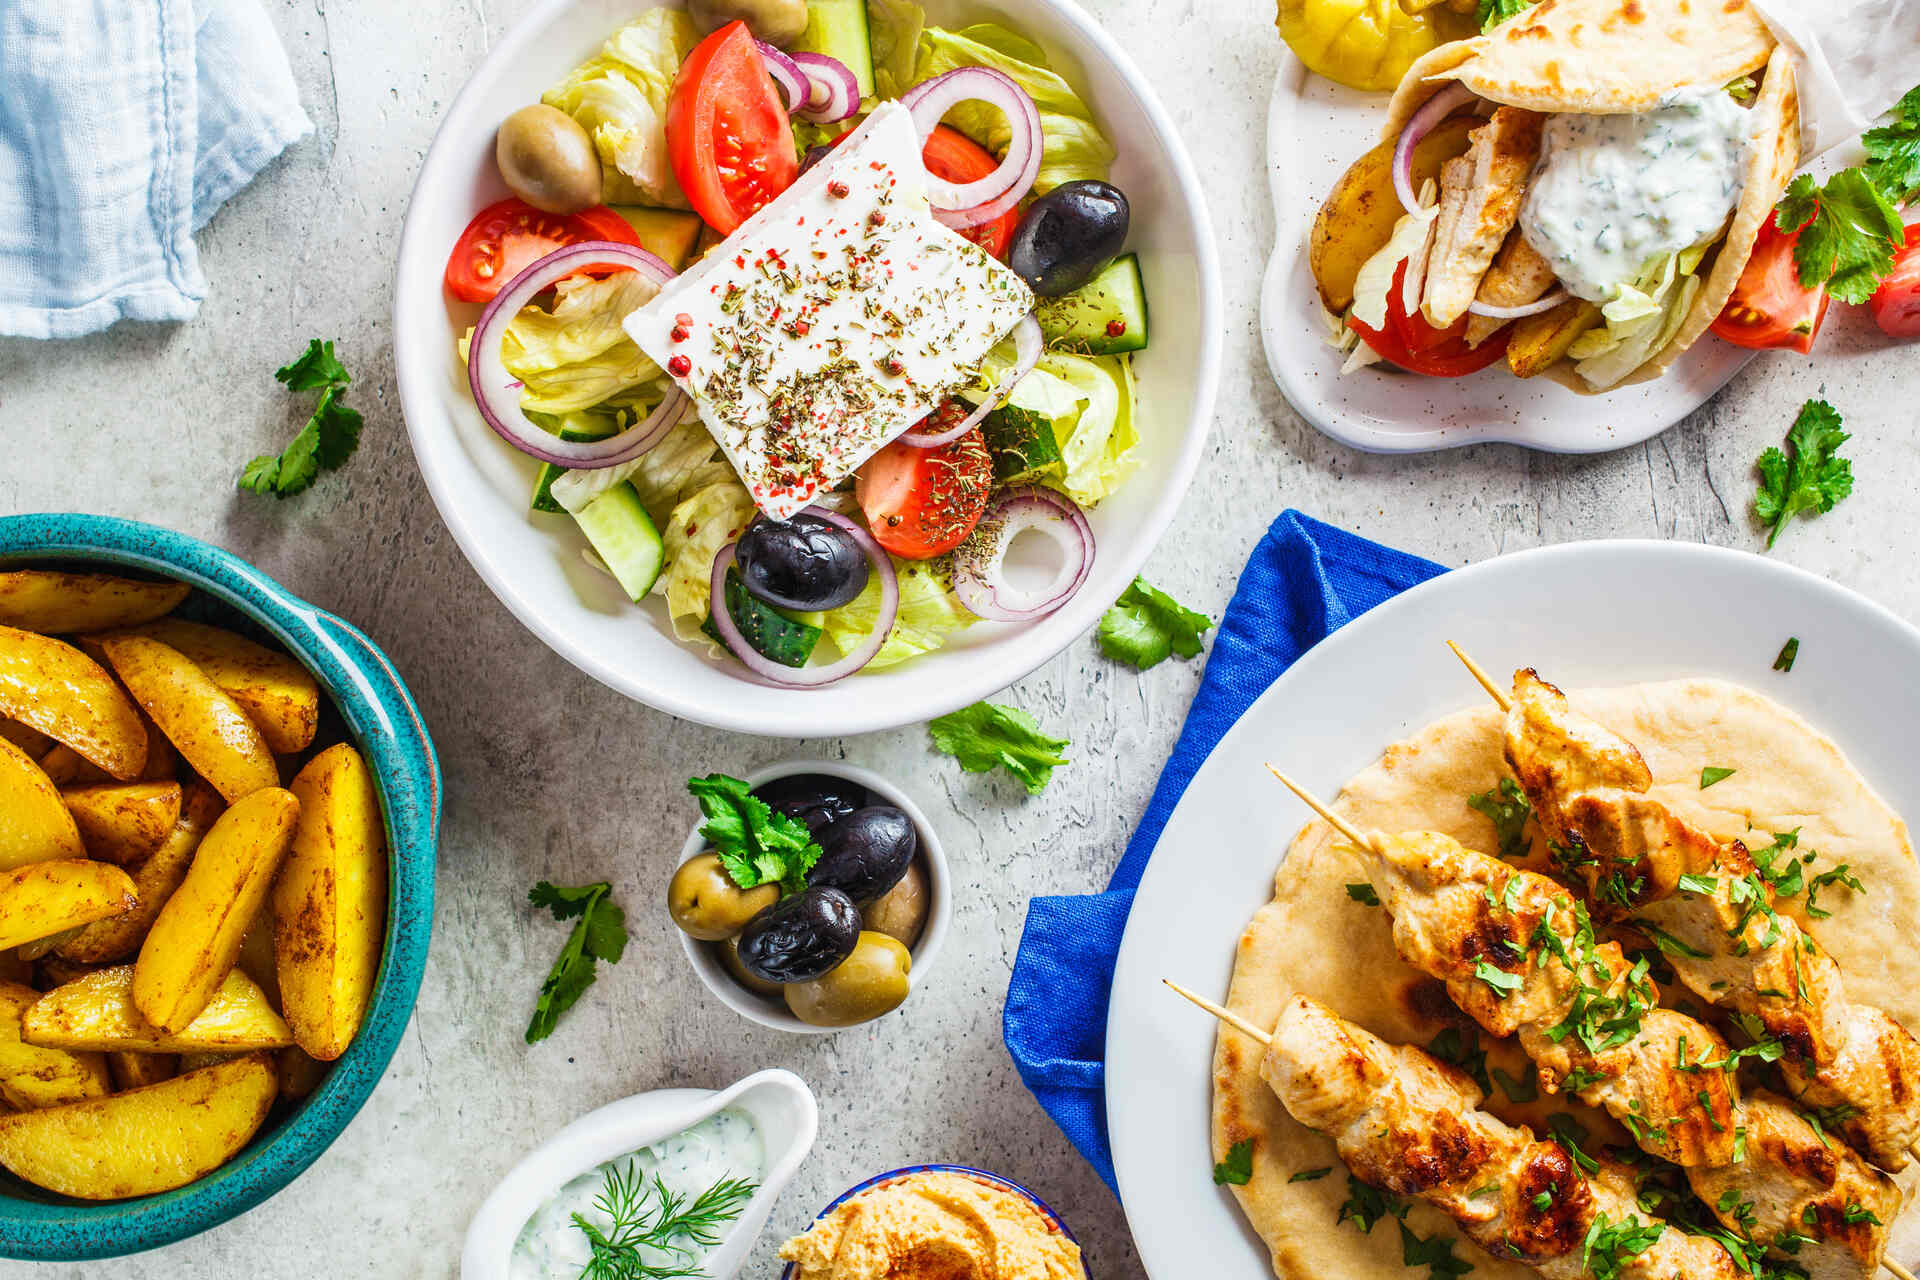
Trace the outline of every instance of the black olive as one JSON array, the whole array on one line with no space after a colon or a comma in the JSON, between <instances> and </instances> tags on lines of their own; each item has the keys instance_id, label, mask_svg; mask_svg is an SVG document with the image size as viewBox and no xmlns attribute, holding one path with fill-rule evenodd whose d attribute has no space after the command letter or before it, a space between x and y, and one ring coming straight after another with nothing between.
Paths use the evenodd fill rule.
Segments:
<instances>
[{"instance_id":1,"label":"black olive","mask_svg":"<svg viewBox=\"0 0 1920 1280\"><path fill-rule=\"evenodd\" d=\"M1086 284L1119 255L1127 238L1130 216L1128 200L1120 190L1096 179L1064 183L1033 202L1023 216L1011 240L1007 260L1009 266L1029 284L1037 295L1050 298L1068 294Z\"/></svg>"},{"instance_id":2,"label":"black olive","mask_svg":"<svg viewBox=\"0 0 1920 1280\"><path fill-rule=\"evenodd\" d=\"M764 980L784 984L812 981L832 971L854 951L862 926L859 910L845 893L829 887L811 887L763 910L748 923L737 939L738 956L745 970Z\"/></svg>"},{"instance_id":3,"label":"black olive","mask_svg":"<svg viewBox=\"0 0 1920 1280\"><path fill-rule=\"evenodd\" d=\"M803 823L816 835L827 825L867 805L867 794L864 788L848 780L823 774L797 774L769 781L756 788L753 794L776 811Z\"/></svg>"},{"instance_id":4,"label":"black olive","mask_svg":"<svg viewBox=\"0 0 1920 1280\"><path fill-rule=\"evenodd\" d=\"M887 892L906 874L918 849L918 836L912 822L903 811L883 804L861 809L831 824L816 836L823 854L808 874L809 885L838 888L857 903L866 904Z\"/></svg>"},{"instance_id":5,"label":"black olive","mask_svg":"<svg viewBox=\"0 0 1920 1280\"><path fill-rule=\"evenodd\" d=\"M869 578L869 561L858 545L844 531L817 516L801 513L786 522L758 518L739 538L735 553L743 584L752 595L771 605L803 611L827 610L849 603L861 593Z\"/></svg>"}]
</instances>

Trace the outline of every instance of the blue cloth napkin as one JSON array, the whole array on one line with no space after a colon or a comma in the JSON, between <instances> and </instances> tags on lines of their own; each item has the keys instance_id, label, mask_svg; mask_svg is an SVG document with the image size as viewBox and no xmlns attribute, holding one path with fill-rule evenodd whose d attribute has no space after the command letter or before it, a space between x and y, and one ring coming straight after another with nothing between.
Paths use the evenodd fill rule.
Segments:
<instances>
[{"instance_id":1,"label":"blue cloth napkin","mask_svg":"<svg viewBox=\"0 0 1920 1280\"><path fill-rule=\"evenodd\" d=\"M1106 1023L1112 975L1134 893L1167 820L1189 782L1222 737L1259 695L1313 645L1349 621L1393 596L1444 571L1444 566L1379 545L1288 509L1273 523L1252 554L1218 628L1203 678L1183 729L1140 823L1104 893L1034 898L1030 906L1003 1014L1003 1036L1023 1080L1044 1108L1117 1195L1104 1104Z\"/></svg>"},{"instance_id":2,"label":"blue cloth napkin","mask_svg":"<svg viewBox=\"0 0 1920 1280\"><path fill-rule=\"evenodd\" d=\"M207 289L191 234L269 161L313 129L299 101L284 49L258 0L0 0L0 334L57 339L92 332L124 318L148 321L184 320L194 314Z\"/></svg>"}]
</instances>

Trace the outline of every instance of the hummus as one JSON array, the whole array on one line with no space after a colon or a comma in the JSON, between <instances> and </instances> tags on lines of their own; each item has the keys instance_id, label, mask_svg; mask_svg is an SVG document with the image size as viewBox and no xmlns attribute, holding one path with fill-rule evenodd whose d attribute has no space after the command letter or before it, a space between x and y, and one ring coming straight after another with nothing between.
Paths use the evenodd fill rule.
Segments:
<instances>
[{"instance_id":1,"label":"hummus","mask_svg":"<svg viewBox=\"0 0 1920 1280\"><path fill-rule=\"evenodd\" d=\"M854 1196L780 1248L780 1257L798 1264L798 1280L1086 1280L1079 1247L1025 1198L989 1182L952 1172L927 1172L907 1175Z\"/></svg>"}]
</instances>

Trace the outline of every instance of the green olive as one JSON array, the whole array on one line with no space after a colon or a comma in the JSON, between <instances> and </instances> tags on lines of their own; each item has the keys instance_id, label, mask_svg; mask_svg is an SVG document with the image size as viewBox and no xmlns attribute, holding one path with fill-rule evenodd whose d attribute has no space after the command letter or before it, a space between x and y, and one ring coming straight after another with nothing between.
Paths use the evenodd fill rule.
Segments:
<instances>
[{"instance_id":1,"label":"green olive","mask_svg":"<svg viewBox=\"0 0 1920 1280\"><path fill-rule=\"evenodd\" d=\"M893 937L909 949L916 945L924 929L929 910L930 898L928 880L922 863L916 859L901 880L889 891L866 906L862 912L864 928Z\"/></svg>"},{"instance_id":2,"label":"green olive","mask_svg":"<svg viewBox=\"0 0 1920 1280\"><path fill-rule=\"evenodd\" d=\"M779 901L779 887L767 883L744 891L734 884L713 852L703 852L677 868L668 886L668 905L671 918L682 931L701 941L722 941L736 936L755 915Z\"/></svg>"},{"instance_id":3,"label":"green olive","mask_svg":"<svg viewBox=\"0 0 1920 1280\"><path fill-rule=\"evenodd\" d=\"M784 991L783 985L758 977L746 969L739 959L737 941L731 938L716 944L721 965L735 981L754 994L776 1000L780 999Z\"/></svg>"},{"instance_id":4,"label":"green olive","mask_svg":"<svg viewBox=\"0 0 1920 1280\"><path fill-rule=\"evenodd\" d=\"M509 188L525 202L548 213L574 214L599 204L602 198L602 168L593 142L584 128L564 112L544 103L536 103L514 112L500 125L496 140L496 163Z\"/></svg>"},{"instance_id":5,"label":"green olive","mask_svg":"<svg viewBox=\"0 0 1920 1280\"><path fill-rule=\"evenodd\" d=\"M687 11L701 32L709 33L735 20L744 21L755 38L783 48L799 38L807 27L808 7L805 0L688 0Z\"/></svg>"},{"instance_id":6,"label":"green olive","mask_svg":"<svg viewBox=\"0 0 1920 1280\"><path fill-rule=\"evenodd\" d=\"M784 989L787 1006L801 1021L815 1026L846 1027L876 1019L898 1007L909 995L910 954L898 940L880 932L862 931L851 956L823 977L810 982L790 984Z\"/></svg>"}]
</instances>

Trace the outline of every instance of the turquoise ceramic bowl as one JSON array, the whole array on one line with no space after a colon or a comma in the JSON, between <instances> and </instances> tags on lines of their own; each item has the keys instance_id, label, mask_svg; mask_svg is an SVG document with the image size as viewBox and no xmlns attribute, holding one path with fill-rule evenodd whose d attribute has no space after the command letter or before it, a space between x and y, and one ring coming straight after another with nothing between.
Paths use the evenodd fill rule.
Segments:
<instances>
[{"instance_id":1,"label":"turquoise ceramic bowl","mask_svg":"<svg viewBox=\"0 0 1920 1280\"><path fill-rule=\"evenodd\" d=\"M350 1048L303 1103L275 1111L247 1149L212 1174L170 1193L119 1202L81 1202L50 1195L0 1173L0 1257L68 1262L131 1253L183 1239L235 1217L279 1191L316 1159L354 1116L380 1079L409 1021L428 954L442 782L434 747L413 699L387 657L359 629L299 599L239 558L197 539L143 523L94 515L52 514L0 518L0 568L40 563L129 568L176 578L197 587L196 603L209 614L243 618L272 637L314 673L376 777L388 831L390 899L384 957L365 1022Z\"/></svg>"}]
</instances>

